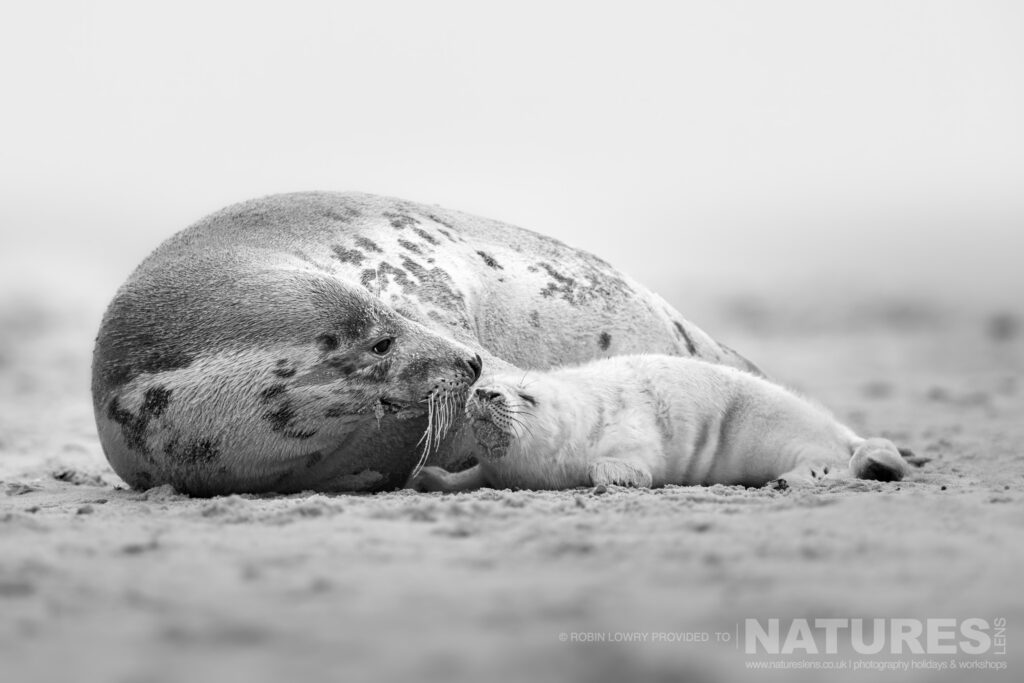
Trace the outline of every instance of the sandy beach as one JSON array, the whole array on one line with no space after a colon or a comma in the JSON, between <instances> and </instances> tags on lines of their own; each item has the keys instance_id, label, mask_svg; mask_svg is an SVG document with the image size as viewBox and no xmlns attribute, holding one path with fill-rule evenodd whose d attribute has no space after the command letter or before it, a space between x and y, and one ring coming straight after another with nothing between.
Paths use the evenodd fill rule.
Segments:
<instances>
[{"instance_id":1,"label":"sandy beach","mask_svg":"<svg viewBox=\"0 0 1024 683\"><path fill-rule=\"evenodd\" d=\"M536 680L555 671L564 680L817 680L876 680L880 674L853 666L891 666L894 680L959 679L963 672L930 669L960 658L1009 668L972 672L979 680L1009 678L1020 667L1024 597L1017 584L1024 561L1023 348L1019 317L897 304L862 306L722 306L714 330L763 366L773 377L819 400L861 433L891 437L931 460L901 483L853 482L813 491L779 491L720 486L542 492L485 490L459 495L422 494L249 496L191 499L166 488L129 491L107 465L96 436L88 392L89 358L102 298L72 309L50 300L21 297L4 301L0 314L0 646L7 681L326 680ZM745 619L868 618L896 617L1007 620L1006 653L968 656L754 656L743 652ZM758 661L825 662L831 669L750 670Z\"/></svg>"}]
</instances>

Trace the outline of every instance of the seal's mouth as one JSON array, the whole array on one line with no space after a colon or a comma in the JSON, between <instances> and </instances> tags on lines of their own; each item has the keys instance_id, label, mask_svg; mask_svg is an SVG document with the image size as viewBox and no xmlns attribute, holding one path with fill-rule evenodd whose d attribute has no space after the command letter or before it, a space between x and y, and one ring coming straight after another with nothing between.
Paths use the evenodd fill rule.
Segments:
<instances>
[{"instance_id":1,"label":"seal's mouth","mask_svg":"<svg viewBox=\"0 0 1024 683\"><path fill-rule=\"evenodd\" d=\"M499 382L476 387L466 404L466 414L473 431L473 435L479 448L478 453L489 460L497 460L507 455L513 443L517 443L524 438L532 437L531 419L536 405L536 399L532 396L524 393L518 385L506 385Z\"/></svg>"},{"instance_id":2,"label":"seal's mouth","mask_svg":"<svg viewBox=\"0 0 1024 683\"><path fill-rule=\"evenodd\" d=\"M378 402L381 409L384 412L388 414L394 414L399 412L407 406L400 402L391 400L386 398L381 398Z\"/></svg>"},{"instance_id":3,"label":"seal's mouth","mask_svg":"<svg viewBox=\"0 0 1024 683\"><path fill-rule=\"evenodd\" d=\"M427 425L423 435L417 445L423 444L423 451L409 478L416 476L425 464L432 453L436 452L442 441L447 435L455 422L461 415L466 402L469 386L467 382L451 381L442 379L437 382L434 387L420 403L425 405L427 416Z\"/></svg>"},{"instance_id":4,"label":"seal's mouth","mask_svg":"<svg viewBox=\"0 0 1024 683\"><path fill-rule=\"evenodd\" d=\"M420 416L426 413L426 407L413 403L396 399L381 397L373 405L373 414L377 421L379 426L381 420L386 416L392 416L400 420L405 420Z\"/></svg>"}]
</instances>

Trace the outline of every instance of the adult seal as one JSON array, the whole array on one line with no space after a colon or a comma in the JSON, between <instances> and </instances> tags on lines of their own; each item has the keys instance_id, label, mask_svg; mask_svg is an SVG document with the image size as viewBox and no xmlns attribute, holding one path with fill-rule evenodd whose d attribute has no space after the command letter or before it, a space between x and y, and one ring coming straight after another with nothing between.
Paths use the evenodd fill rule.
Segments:
<instances>
[{"instance_id":1,"label":"adult seal","mask_svg":"<svg viewBox=\"0 0 1024 683\"><path fill-rule=\"evenodd\" d=\"M196 496L238 492L375 491L400 487L426 452L440 466L451 468L470 462L479 446L460 429L467 390L484 373L517 369L542 369L620 354L644 352L688 356L758 372L752 364L689 322L663 300L599 258L547 237L493 220L391 198L345 193L294 193L253 200L225 208L171 237L146 258L117 292L102 321L94 351L92 393L100 440L111 466L133 488L166 484Z\"/></svg>"}]
</instances>

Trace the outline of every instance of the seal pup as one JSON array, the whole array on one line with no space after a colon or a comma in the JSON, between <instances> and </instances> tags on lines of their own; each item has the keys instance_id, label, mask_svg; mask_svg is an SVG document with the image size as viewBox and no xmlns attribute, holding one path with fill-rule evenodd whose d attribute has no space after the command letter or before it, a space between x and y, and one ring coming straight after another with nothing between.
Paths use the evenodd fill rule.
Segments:
<instances>
[{"instance_id":1,"label":"seal pup","mask_svg":"<svg viewBox=\"0 0 1024 683\"><path fill-rule=\"evenodd\" d=\"M849 476L887 481L902 479L907 469L899 450L888 439L862 439L821 407L772 382L736 369L687 358L638 354L597 361L585 365L527 374L502 374L480 381L465 409L479 447L480 461L476 467L454 475L436 467L426 468L408 482L408 487L423 491L458 491L478 488L559 489L612 484L648 488L670 484L685 485L737 484L758 487L774 480L779 487L804 486Z\"/></svg>"},{"instance_id":2,"label":"seal pup","mask_svg":"<svg viewBox=\"0 0 1024 683\"><path fill-rule=\"evenodd\" d=\"M547 237L497 221L397 199L361 194L308 192L270 196L227 207L168 239L146 258L115 295L101 323L93 359L92 397L101 445L114 470L134 489L166 484L195 495L277 491L375 491L401 487L423 455L452 470L471 461L477 446L460 428L467 391L484 370L541 369L624 353L650 352L697 357L758 372L746 359L707 335L652 292L597 257Z\"/></svg>"}]
</instances>

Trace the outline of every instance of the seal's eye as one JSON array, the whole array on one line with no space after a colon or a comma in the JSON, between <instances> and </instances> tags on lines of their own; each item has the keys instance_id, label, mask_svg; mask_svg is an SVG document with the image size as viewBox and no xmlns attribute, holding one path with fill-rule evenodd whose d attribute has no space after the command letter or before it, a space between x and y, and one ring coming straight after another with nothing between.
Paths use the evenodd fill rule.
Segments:
<instances>
[{"instance_id":1,"label":"seal's eye","mask_svg":"<svg viewBox=\"0 0 1024 683\"><path fill-rule=\"evenodd\" d=\"M388 353L392 346L393 338L387 337L378 341L372 348L373 353L382 356Z\"/></svg>"},{"instance_id":2,"label":"seal's eye","mask_svg":"<svg viewBox=\"0 0 1024 683\"><path fill-rule=\"evenodd\" d=\"M526 402L533 406L537 405L536 399L532 396L528 394L522 392L518 392L520 397Z\"/></svg>"}]
</instances>

